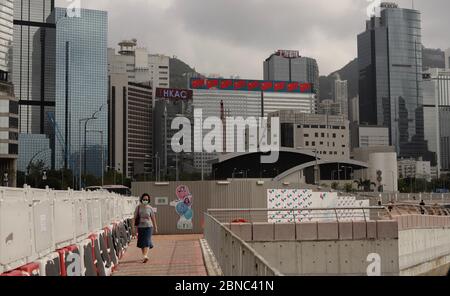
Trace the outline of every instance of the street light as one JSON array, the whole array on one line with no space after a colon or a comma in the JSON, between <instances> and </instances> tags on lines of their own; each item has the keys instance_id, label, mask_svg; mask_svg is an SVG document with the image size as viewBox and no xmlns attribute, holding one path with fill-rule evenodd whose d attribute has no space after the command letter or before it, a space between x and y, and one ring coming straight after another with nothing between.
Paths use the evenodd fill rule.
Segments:
<instances>
[{"instance_id":1,"label":"street light","mask_svg":"<svg viewBox=\"0 0 450 296\"><path fill-rule=\"evenodd\" d=\"M104 143L103 145L104 132L100 130L87 130L87 132L98 133L101 135L101 170L102 182L102 186L104 186Z\"/></svg>"},{"instance_id":2,"label":"street light","mask_svg":"<svg viewBox=\"0 0 450 296\"><path fill-rule=\"evenodd\" d=\"M87 137L87 124L92 120L96 120L98 119L97 114L100 113L105 105L102 105L99 109L93 113L91 117L87 118L80 119L79 122L79 146L81 149L81 138L80 140L81 135L81 131L80 130L82 121L83 122L85 122L84 127L84 164L83 171L85 179L86 177L86 169L87 159L86 155ZM81 150L80 148L79 159L79 167L80 165L79 172L79 188L81 189L82 186L81 181L82 176L81 171Z\"/></svg>"},{"instance_id":3,"label":"street light","mask_svg":"<svg viewBox=\"0 0 450 296\"><path fill-rule=\"evenodd\" d=\"M36 153L31 159L28 164L26 169L25 180L25 185L27 182L27 176L29 175L29 171L33 162L36 158L38 156L42 153L52 149L48 148L45 148L47 149L44 149Z\"/></svg>"},{"instance_id":4,"label":"street light","mask_svg":"<svg viewBox=\"0 0 450 296\"><path fill-rule=\"evenodd\" d=\"M6 173L5 172L3 181L4 183L4 187L9 187L9 184L8 173Z\"/></svg>"}]
</instances>

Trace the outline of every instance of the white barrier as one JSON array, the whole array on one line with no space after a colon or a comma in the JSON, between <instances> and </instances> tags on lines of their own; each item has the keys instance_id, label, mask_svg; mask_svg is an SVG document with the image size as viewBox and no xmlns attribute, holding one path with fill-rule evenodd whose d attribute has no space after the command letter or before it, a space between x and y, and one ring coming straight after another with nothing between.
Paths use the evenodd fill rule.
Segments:
<instances>
[{"instance_id":1,"label":"white barrier","mask_svg":"<svg viewBox=\"0 0 450 296\"><path fill-rule=\"evenodd\" d=\"M21 189L0 187L0 274L23 266L30 263L46 261L56 250L65 248L69 246L85 243L90 234L97 233L117 222L132 218L138 199L133 197L126 197L104 191L90 192L84 191L78 192L70 190L65 191L42 190L29 188Z\"/></svg>"}]
</instances>

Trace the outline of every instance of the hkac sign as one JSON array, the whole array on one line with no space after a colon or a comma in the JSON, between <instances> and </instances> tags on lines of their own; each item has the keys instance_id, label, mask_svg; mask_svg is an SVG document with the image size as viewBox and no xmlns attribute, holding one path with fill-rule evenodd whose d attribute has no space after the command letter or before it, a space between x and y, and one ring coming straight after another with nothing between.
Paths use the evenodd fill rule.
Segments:
<instances>
[{"instance_id":1,"label":"hkac sign","mask_svg":"<svg viewBox=\"0 0 450 296\"><path fill-rule=\"evenodd\" d=\"M160 98L176 100L191 100L193 96L193 92L192 90L182 89L178 89L160 88L156 88L156 98Z\"/></svg>"}]
</instances>

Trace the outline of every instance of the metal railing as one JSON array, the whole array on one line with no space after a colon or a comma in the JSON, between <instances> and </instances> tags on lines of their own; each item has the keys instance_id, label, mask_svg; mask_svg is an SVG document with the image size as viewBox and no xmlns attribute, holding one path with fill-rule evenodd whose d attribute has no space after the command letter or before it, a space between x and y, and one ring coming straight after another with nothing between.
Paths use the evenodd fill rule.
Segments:
<instances>
[{"instance_id":1,"label":"metal railing","mask_svg":"<svg viewBox=\"0 0 450 296\"><path fill-rule=\"evenodd\" d=\"M384 207L342 207L340 208L318 208L296 209L210 209L206 212L221 223L292 223L315 222L340 222L363 221L390 220L389 211Z\"/></svg>"},{"instance_id":2,"label":"metal railing","mask_svg":"<svg viewBox=\"0 0 450 296\"><path fill-rule=\"evenodd\" d=\"M227 228L217 219L208 213L205 213L205 227L204 232L205 238L208 244L220 266L224 276L282 276L283 274L276 269L272 267L248 244L233 233Z\"/></svg>"}]
</instances>

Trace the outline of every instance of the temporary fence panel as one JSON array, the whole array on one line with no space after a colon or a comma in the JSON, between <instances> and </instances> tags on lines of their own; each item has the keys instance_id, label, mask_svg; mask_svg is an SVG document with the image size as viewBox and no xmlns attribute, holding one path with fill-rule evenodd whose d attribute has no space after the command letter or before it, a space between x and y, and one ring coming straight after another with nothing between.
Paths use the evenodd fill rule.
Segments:
<instances>
[{"instance_id":1,"label":"temporary fence panel","mask_svg":"<svg viewBox=\"0 0 450 296\"><path fill-rule=\"evenodd\" d=\"M131 240L132 223L130 219L138 202L137 198L125 197L104 191L94 192L57 191L26 188L22 189L0 188L0 273L8 273L9 276L22 274L18 269L24 270L30 274L54 276L67 275L84 275L88 276L105 275L110 275L112 271L127 248ZM96 235L89 237L92 232Z\"/></svg>"},{"instance_id":2,"label":"temporary fence panel","mask_svg":"<svg viewBox=\"0 0 450 296\"><path fill-rule=\"evenodd\" d=\"M26 258L32 255L31 232L30 227L31 209L22 190L6 189L1 189L0 192L0 273L14 269L27 263Z\"/></svg>"},{"instance_id":3,"label":"temporary fence panel","mask_svg":"<svg viewBox=\"0 0 450 296\"><path fill-rule=\"evenodd\" d=\"M40 275L43 276L60 276L61 274L60 258L58 253L54 252L38 260L36 263L38 263L40 267Z\"/></svg>"},{"instance_id":4,"label":"temporary fence panel","mask_svg":"<svg viewBox=\"0 0 450 296\"><path fill-rule=\"evenodd\" d=\"M85 237L89 232L88 221L88 209L87 204L85 199L77 199L74 201L75 217L75 234L77 238L81 237Z\"/></svg>"},{"instance_id":5,"label":"temporary fence panel","mask_svg":"<svg viewBox=\"0 0 450 296\"><path fill-rule=\"evenodd\" d=\"M45 254L55 249L53 233L53 205L52 201L48 200L43 200L33 205L33 212L34 232L35 252L39 254Z\"/></svg>"},{"instance_id":6,"label":"temporary fence panel","mask_svg":"<svg viewBox=\"0 0 450 296\"><path fill-rule=\"evenodd\" d=\"M87 202L88 212L88 227L90 232L93 232L97 230L102 228L101 215L101 204L100 200L96 199Z\"/></svg>"},{"instance_id":7,"label":"temporary fence panel","mask_svg":"<svg viewBox=\"0 0 450 296\"><path fill-rule=\"evenodd\" d=\"M96 268L93 255L93 249L92 240L90 239L86 239L77 245L80 251L81 261L81 272L82 276L97 276Z\"/></svg>"},{"instance_id":8,"label":"temporary fence panel","mask_svg":"<svg viewBox=\"0 0 450 296\"><path fill-rule=\"evenodd\" d=\"M75 235L75 220L74 213L75 215L74 204L72 197L71 199L70 191L53 191L52 193L54 196L54 214L55 242L57 249L68 245L73 242Z\"/></svg>"}]
</instances>

